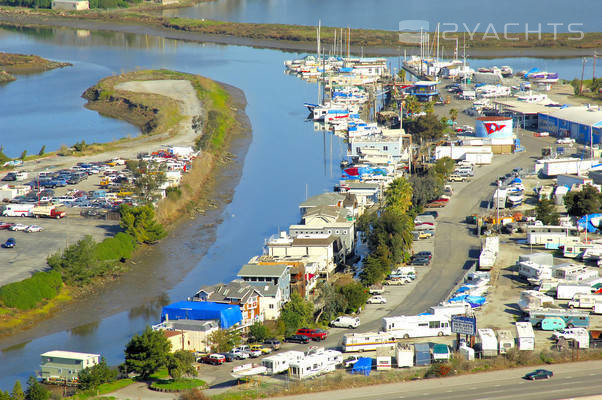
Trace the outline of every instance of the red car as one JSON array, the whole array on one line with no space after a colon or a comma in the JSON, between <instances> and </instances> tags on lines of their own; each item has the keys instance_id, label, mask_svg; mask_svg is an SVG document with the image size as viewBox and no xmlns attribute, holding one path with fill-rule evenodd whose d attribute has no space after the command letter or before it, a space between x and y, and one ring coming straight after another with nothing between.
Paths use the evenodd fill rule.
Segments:
<instances>
[{"instance_id":1,"label":"red car","mask_svg":"<svg viewBox=\"0 0 602 400\"><path fill-rule=\"evenodd\" d=\"M297 335L301 335L306 336L311 339L315 341L325 340L328 336L328 332L324 330L320 329L302 328L296 332Z\"/></svg>"},{"instance_id":2,"label":"red car","mask_svg":"<svg viewBox=\"0 0 602 400\"><path fill-rule=\"evenodd\" d=\"M209 364L218 365L224 364L226 362L226 358L224 355L220 354L211 354L201 357L200 362Z\"/></svg>"},{"instance_id":3,"label":"red car","mask_svg":"<svg viewBox=\"0 0 602 400\"><path fill-rule=\"evenodd\" d=\"M4 230L8 229L15 224L11 223L0 222L0 230Z\"/></svg>"},{"instance_id":4,"label":"red car","mask_svg":"<svg viewBox=\"0 0 602 400\"><path fill-rule=\"evenodd\" d=\"M429 208L441 208L446 206L447 204L446 202L434 201L432 202L427 204L426 207Z\"/></svg>"}]
</instances>

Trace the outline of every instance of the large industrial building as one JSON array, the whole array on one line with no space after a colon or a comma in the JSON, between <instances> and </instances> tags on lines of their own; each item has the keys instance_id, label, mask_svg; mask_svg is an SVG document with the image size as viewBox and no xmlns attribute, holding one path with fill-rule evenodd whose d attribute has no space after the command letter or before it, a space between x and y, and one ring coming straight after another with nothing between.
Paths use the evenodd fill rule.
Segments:
<instances>
[{"instance_id":1,"label":"large industrial building","mask_svg":"<svg viewBox=\"0 0 602 400\"><path fill-rule=\"evenodd\" d=\"M559 137L570 137L581 143L588 144L590 143L597 144L601 143L602 133L602 109L598 106L578 106L573 107L564 107L540 113L538 117L538 131L548 131L551 135Z\"/></svg>"}]
</instances>

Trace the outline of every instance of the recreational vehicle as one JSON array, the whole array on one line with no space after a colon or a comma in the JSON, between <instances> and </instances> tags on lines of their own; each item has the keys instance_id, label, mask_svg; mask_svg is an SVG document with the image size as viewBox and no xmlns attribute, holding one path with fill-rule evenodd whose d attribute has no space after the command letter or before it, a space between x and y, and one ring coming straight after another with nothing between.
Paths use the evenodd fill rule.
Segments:
<instances>
[{"instance_id":1,"label":"recreational vehicle","mask_svg":"<svg viewBox=\"0 0 602 400\"><path fill-rule=\"evenodd\" d=\"M534 310L529 313L529 322L536 327L542 327L542 324L545 319L556 318L563 320L567 327L582 327L586 328L589 327L590 319L588 313L561 309L547 309Z\"/></svg>"},{"instance_id":2,"label":"recreational vehicle","mask_svg":"<svg viewBox=\"0 0 602 400\"><path fill-rule=\"evenodd\" d=\"M527 227L527 233L526 237L528 245L543 245L547 248L556 248L580 242L580 238L578 228L574 227L560 226L541 226L531 225Z\"/></svg>"},{"instance_id":3,"label":"recreational vehicle","mask_svg":"<svg viewBox=\"0 0 602 400\"><path fill-rule=\"evenodd\" d=\"M587 284L580 285L576 284L559 284L556 289L556 298L558 299L569 300L574 298L578 294L592 294L592 289L591 285Z\"/></svg>"},{"instance_id":4,"label":"recreational vehicle","mask_svg":"<svg viewBox=\"0 0 602 400\"><path fill-rule=\"evenodd\" d=\"M450 317L456 315L465 315L467 311L471 309L470 304L463 302L457 303L443 303L438 306L433 306L429 308L428 312L436 316L445 316Z\"/></svg>"},{"instance_id":5,"label":"recreational vehicle","mask_svg":"<svg viewBox=\"0 0 602 400\"><path fill-rule=\"evenodd\" d=\"M499 353L503 355L515 347L515 340L512 334L509 330L497 330L497 337L499 348Z\"/></svg>"},{"instance_id":6,"label":"recreational vehicle","mask_svg":"<svg viewBox=\"0 0 602 400\"><path fill-rule=\"evenodd\" d=\"M488 328L486 329L478 329L477 334L481 348L481 357L494 357L498 355L498 343L494 331Z\"/></svg>"},{"instance_id":7,"label":"recreational vehicle","mask_svg":"<svg viewBox=\"0 0 602 400\"><path fill-rule=\"evenodd\" d=\"M343 352L368 351L375 351L378 349L395 349L396 339L389 333L379 332L381 333L369 332L367 333L351 333L343 335L342 344Z\"/></svg>"},{"instance_id":8,"label":"recreational vehicle","mask_svg":"<svg viewBox=\"0 0 602 400\"><path fill-rule=\"evenodd\" d=\"M535 335L531 323L527 322L516 322L517 338L518 349L521 351L530 351L534 350L535 339Z\"/></svg>"},{"instance_id":9,"label":"recreational vehicle","mask_svg":"<svg viewBox=\"0 0 602 400\"><path fill-rule=\"evenodd\" d=\"M383 330L396 338L406 338L438 336L451 335L450 317L447 315L440 315L424 314L426 315L408 316L403 316L383 318Z\"/></svg>"},{"instance_id":10,"label":"recreational vehicle","mask_svg":"<svg viewBox=\"0 0 602 400\"><path fill-rule=\"evenodd\" d=\"M518 262L518 273L520 277L526 280L539 280L548 279L552 278L552 267L548 265L541 265L530 261Z\"/></svg>"},{"instance_id":11,"label":"recreational vehicle","mask_svg":"<svg viewBox=\"0 0 602 400\"><path fill-rule=\"evenodd\" d=\"M568 302L568 308L584 308L593 309L596 303L602 304L602 295L588 294L578 294L573 297L573 299Z\"/></svg>"},{"instance_id":12,"label":"recreational vehicle","mask_svg":"<svg viewBox=\"0 0 602 400\"><path fill-rule=\"evenodd\" d=\"M342 364L343 360L341 352L333 350L325 350L321 348L309 350L307 353L302 359L290 362L289 372L290 371L289 375L291 379L301 380L321 375L326 373L335 371L336 367Z\"/></svg>"},{"instance_id":13,"label":"recreational vehicle","mask_svg":"<svg viewBox=\"0 0 602 400\"><path fill-rule=\"evenodd\" d=\"M262 360L262 364L266 369L266 375L272 375L278 374L288 370L291 362L301 360L305 356L303 352L299 351L287 351L279 354L263 358Z\"/></svg>"}]
</instances>

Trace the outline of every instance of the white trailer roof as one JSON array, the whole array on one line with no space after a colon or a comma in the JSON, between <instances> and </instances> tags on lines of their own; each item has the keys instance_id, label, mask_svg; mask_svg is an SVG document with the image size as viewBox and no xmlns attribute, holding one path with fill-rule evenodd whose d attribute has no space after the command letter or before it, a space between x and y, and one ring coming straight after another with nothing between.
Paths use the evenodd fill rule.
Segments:
<instances>
[{"instance_id":1,"label":"white trailer roof","mask_svg":"<svg viewBox=\"0 0 602 400\"><path fill-rule=\"evenodd\" d=\"M62 358L80 360L86 360L90 358L100 357L100 354L83 353L67 351L54 350L41 354L41 356L50 357Z\"/></svg>"}]
</instances>

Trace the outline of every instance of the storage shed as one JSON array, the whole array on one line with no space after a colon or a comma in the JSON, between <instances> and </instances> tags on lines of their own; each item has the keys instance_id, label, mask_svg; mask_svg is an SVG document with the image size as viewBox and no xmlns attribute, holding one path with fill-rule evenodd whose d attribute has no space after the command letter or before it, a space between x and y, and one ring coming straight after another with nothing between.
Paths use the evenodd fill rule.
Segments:
<instances>
[{"instance_id":1,"label":"storage shed","mask_svg":"<svg viewBox=\"0 0 602 400\"><path fill-rule=\"evenodd\" d=\"M431 364L431 358L430 347L428 343L414 343L415 355L415 366L426 366Z\"/></svg>"}]
</instances>

